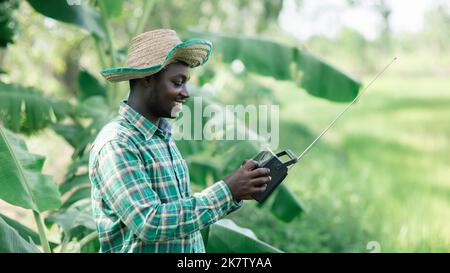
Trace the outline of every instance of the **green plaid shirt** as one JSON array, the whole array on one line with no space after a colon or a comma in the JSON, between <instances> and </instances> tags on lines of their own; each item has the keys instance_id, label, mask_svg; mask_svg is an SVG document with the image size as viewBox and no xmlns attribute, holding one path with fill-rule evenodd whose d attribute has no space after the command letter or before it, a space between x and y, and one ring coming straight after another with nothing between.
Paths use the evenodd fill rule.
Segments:
<instances>
[{"instance_id":1,"label":"green plaid shirt","mask_svg":"<svg viewBox=\"0 0 450 273\"><path fill-rule=\"evenodd\" d=\"M233 200L229 187L222 180L196 194L191 194L188 168L173 140L170 125L162 118L157 126L138 113L123 101L120 106L119 115L102 129L92 146L89 163L89 175L92 185L92 205L102 252L206 252L200 230L222 218L242 205Z\"/></svg>"}]
</instances>

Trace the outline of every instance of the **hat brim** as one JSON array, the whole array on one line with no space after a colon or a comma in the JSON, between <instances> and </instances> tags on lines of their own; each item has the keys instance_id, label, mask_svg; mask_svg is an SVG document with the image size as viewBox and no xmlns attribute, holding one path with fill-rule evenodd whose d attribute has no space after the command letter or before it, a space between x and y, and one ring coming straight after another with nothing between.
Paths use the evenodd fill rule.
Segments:
<instances>
[{"instance_id":1,"label":"hat brim","mask_svg":"<svg viewBox=\"0 0 450 273\"><path fill-rule=\"evenodd\" d=\"M179 44L172 48L167 55L162 63L154 66L139 68L121 67L102 70L101 75L110 82L118 82L147 77L158 72L169 64L177 60L185 62L192 68L202 65L207 62L212 52L212 43L206 40L190 40Z\"/></svg>"}]
</instances>

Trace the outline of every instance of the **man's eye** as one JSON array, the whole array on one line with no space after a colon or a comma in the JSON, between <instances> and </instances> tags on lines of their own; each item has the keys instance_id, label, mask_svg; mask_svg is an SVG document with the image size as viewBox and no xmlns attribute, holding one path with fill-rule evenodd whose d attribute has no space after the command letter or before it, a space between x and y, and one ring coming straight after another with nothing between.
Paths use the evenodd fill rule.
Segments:
<instances>
[{"instance_id":1,"label":"man's eye","mask_svg":"<svg viewBox=\"0 0 450 273\"><path fill-rule=\"evenodd\" d=\"M177 87L180 87L184 84L181 82L174 82L173 84Z\"/></svg>"}]
</instances>

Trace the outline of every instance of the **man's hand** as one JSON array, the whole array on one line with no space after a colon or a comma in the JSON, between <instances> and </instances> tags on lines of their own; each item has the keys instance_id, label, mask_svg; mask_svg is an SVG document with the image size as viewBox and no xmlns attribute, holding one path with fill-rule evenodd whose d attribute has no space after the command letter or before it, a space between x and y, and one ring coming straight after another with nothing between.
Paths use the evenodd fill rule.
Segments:
<instances>
[{"instance_id":1,"label":"man's hand","mask_svg":"<svg viewBox=\"0 0 450 273\"><path fill-rule=\"evenodd\" d=\"M245 160L239 169L235 170L232 174L228 175L223 181L228 185L234 198L237 201L254 199L250 195L254 193L262 192L266 190L266 184L272 179L269 175L269 169L265 168L258 168L258 163L253 160Z\"/></svg>"}]
</instances>

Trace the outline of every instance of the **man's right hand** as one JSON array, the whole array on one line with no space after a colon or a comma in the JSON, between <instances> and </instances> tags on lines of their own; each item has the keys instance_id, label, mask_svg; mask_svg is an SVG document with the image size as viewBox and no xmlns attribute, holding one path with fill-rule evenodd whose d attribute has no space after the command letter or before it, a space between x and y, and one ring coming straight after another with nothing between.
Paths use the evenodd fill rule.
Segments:
<instances>
[{"instance_id":1,"label":"man's right hand","mask_svg":"<svg viewBox=\"0 0 450 273\"><path fill-rule=\"evenodd\" d=\"M266 191L266 184L272 179L269 175L269 169L265 168L258 168L258 163L253 160L245 160L239 169L235 170L232 174L228 175L223 181L228 185L230 189L234 199L239 202L241 200L248 200L253 199L250 194Z\"/></svg>"}]
</instances>

